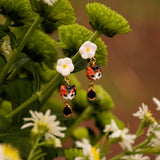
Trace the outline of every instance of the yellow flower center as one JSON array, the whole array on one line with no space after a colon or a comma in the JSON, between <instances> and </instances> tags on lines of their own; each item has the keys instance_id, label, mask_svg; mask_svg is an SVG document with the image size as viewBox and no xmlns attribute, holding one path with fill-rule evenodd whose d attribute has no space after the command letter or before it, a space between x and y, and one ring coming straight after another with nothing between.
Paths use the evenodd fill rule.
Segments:
<instances>
[{"instance_id":1,"label":"yellow flower center","mask_svg":"<svg viewBox=\"0 0 160 160\"><path fill-rule=\"evenodd\" d=\"M93 155L94 159L95 160L100 160L100 156L98 152L95 147L92 147L91 151Z\"/></svg>"},{"instance_id":2,"label":"yellow flower center","mask_svg":"<svg viewBox=\"0 0 160 160\"><path fill-rule=\"evenodd\" d=\"M4 156L4 159L7 160L20 160L20 158L17 150L14 148L12 146L3 144L2 147L3 152Z\"/></svg>"},{"instance_id":3,"label":"yellow flower center","mask_svg":"<svg viewBox=\"0 0 160 160\"><path fill-rule=\"evenodd\" d=\"M87 47L86 52L89 52L91 50L88 48Z\"/></svg>"},{"instance_id":4,"label":"yellow flower center","mask_svg":"<svg viewBox=\"0 0 160 160\"><path fill-rule=\"evenodd\" d=\"M67 65L64 65L62 66L64 70L65 69L67 68Z\"/></svg>"}]
</instances>

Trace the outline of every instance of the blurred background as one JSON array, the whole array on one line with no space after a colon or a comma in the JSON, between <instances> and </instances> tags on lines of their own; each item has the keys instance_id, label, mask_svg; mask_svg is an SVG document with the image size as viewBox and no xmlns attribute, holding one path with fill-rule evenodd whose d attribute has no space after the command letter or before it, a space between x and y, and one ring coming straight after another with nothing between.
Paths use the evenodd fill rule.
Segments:
<instances>
[{"instance_id":1,"label":"blurred background","mask_svg":"<svg viewBox=\"0 0 160 160\"><path fill-rule=\"evenodd\" d=\"M89 23L89 19L86 12L85 7L88 2L99 2L104 4L116 11L127 19L131 27L132 32L125 34L121 35L117 35L112 38L101 36L107 46L108 54L108 65L102 68L103 74L103 78L95 83L97 84L101 84L108 92L112 97L112 98L115 103L115 108L112 112L127 125L134 132L137 126L138 119L133 117L132 114L137 111L139 106L143 103L147 104L152 111L154 116L159 119L160 113L156 111L156 105L152 102L152 97L156 97L160 100L160 84L159 86L160 78L160 0L107 0L70 0L75 12L77 19L77 23L81 24L90 29L92 29ZM89 80L84 76L86 71L82 71L77 74L79 79L83 85L82 85L86 90ZM129 126L129 122L131 124L132 121L132 126Z\"/></svg>"}]
</instances>

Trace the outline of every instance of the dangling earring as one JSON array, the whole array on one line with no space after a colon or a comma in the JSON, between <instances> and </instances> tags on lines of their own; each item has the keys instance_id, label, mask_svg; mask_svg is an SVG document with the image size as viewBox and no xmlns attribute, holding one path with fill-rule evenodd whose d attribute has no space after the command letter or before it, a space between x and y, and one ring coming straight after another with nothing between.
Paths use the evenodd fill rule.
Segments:
<instances>
[{"instance_id":1,"label":"dangling earring","mask_svg":"<svg viewBox=\"0 0 160 160\"><path fill-rule=\"evenodd\" d=\"M88 68L87 66L87 70L86 74L87 76L91 81L91 83L89 84L88 93L87 91L87 96L90 101L92 101L96 99L96 92L93 87L94 87L94 81L99 80L101 78L102 74L101 67L100 65L96 65L96 58L94 57L97 49L97 45L89 41L87 41L83 43L79 49L79 53L80 53L82 58L85 59L90 59L90 62Z\"/></svg>"},{"instance_id":2,"label":"dangling earring","mask_svg":"<svg viewBox=\"0 0 160 160\"><path fill-rule=\"evenodd\" d=\"M59 59L57 62L56 70L64 76L64 79L67 84L65 85L61 85L60 88L60 94L63 99L65 99L65 104L63 109L63 113L65 117L70 117L72 113L72 109L70 105L69 106L69 101L73 99L75 97L76 93L76 87L75 85L71 86L70 83L70 79L69 74L74 70L74 66L71 59L67 57L68 58Z\"/></svg>"}]
</instances>

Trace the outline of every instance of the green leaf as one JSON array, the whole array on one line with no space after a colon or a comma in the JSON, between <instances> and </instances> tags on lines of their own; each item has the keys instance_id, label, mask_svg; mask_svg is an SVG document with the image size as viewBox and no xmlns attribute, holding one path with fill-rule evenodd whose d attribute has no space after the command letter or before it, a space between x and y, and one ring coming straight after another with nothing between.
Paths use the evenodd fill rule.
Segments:
<instances>
[{"instance_id":1,"label":"green leaf","mask_svg":"<svg viewBox=\"0 0 160 160\"><path fill-rule=\"evenodd\" d=\"M77 53L81 45L90 38L93 34L93 33L86 28L82 26L77 24L72 24L74 25L64 25L58 28L59 35L62 48L64 51L65 55L71 57ZM101 64L103 66L107 64L107 54L108 54L106 49L106 45L104 43L101 39L102 38L98 38L93 42L97 45L98 49L97 49L95 57L97 61L97 64ZM79 66L76 67L76 70L79 71L85 67L86 67L87 61L82 59L80 56L77 61Z\"/></svg>"},{"instance_id":2,"label":"green leaf","mask_svg":"<svg viewBox=\"0 0 160 160\"><path fill-rule=\"evenodd\" d=\"M0 73L2 71L6 63L6 61L3 55L0 54Z\"/></svg>"},{"instance_id":3,"label":"green leaf","mask_svg":"<svg viewBox=\"0 0 160 160\"><path fill-rule=\"evenodd\" d=\"M7 35L10 31L10 30L7 26L0 24L0 39Z\"/></svg>"},{"instance_id":4,"label":"green leaf","mask_svg":"<svg viewBox=\"0 0 160 160\"><path fill-rule=\"evenodd\" d=\"M38 0L30 0L33 10L39 14L40 14L41 17L43 17L49 21L53 23L60 24L71 24L75 22L75 19L73 9L69 1L67 0L59 0L52 5L50 5L46 4L43 0L36 1Z\"/></svg>"},{"instance_id":5,"label":"green leaf","mask_svg":"<svg viewBox=\"0 0 160 160\"><path fill-rule=\"evenodd\" d=\"M29 98L32 96L33 90L33 86L32 81L31 81L27 79L14 79L16 80L9 81L8 80L7 85L4 86L4 89L7 94L10 98L12 103L12 108L14 109L16 108L24 102ZM38 100L37 102L34 102L23 110L16 116L14 120L19 123L21 124L24 121L22 120L24 116L30 116L29 111L28 113L29 109L36 110L39 106Z\"/></svg>"},{"instance_id":6,"label":"green leaf","mask_svg":"<svg viewBox=\"0 0 160 160\"><path fill-rule=\"evenodd\" d=\"M110 95L105 91L101 85L95 85L94 88L96 92L97 96L95 100L90 102L93 106L94 104L95 110L95 111L99 110L101 111L105 111L110 110L114 108L114 104Z\"/></svg>"},{"instance_id":7,"label":"green leaf","mask_svg":"<svg viewBox=\"0 0 160 160\"><path fill-rule=\"evenodd\" d=\"M70 148L72 149L65 149L65 157L69 160L73 160L77 157L83 157L83 155L82 150L74 148Z\"/></svg>"},{"instance_id":8,"label":"green leaf","mask_svg":"<svg viewBox=\"0 0 160 160\"><path fill-rule=\"evenodd\" d=\"M54 68L54 70L47 67L47 65L42 62L41 64L35 64L34 62L34 65L36 69L36 73L38 73L40 78L43 83L47 83L48 82L54 77L57 72Z\"/></svg>"},{"instance_id":9,"label":"green leaf","mask_svg":"<svg viewBox=\"0 0 160 160\"><path fill-rule=\"evenodd\" d=\"M88 3L86 7L88 15L90 19L90 23L94 30L99 31L105 35L111 37L112 37L117 34L121 34L130 32L131 30L127 20L122 16L116 12L114 11L110 8L102 4L94 2L95 3Z\"/></svg>"},{"instance_id":10,"label":"green leaf","mask_svg":"<svg viewBox=\"0 0 160 160\"><path fill-rule=\"evenodd\" d=\"M9 17L10 19L14 21L15 25L23 25L23 24L32 22L33 20L36 16L36 14L32 11L31 6L29 0L0 0L0 2L1 14L2 14Z\"/></svg>"}]
</instances>

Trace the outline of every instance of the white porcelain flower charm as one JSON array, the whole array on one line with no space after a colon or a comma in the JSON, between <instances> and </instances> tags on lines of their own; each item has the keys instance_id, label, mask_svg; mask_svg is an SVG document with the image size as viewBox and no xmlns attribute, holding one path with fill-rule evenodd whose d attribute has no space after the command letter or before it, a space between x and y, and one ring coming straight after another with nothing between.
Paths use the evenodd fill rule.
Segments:
<instances>
[{"instance_id":1,"label":"white porcelain flower charm","mask_svg":"<svg viewBox=\"0 0 160 160\"><path fill-rule=\"evenodd\" d=\"M97 45L89 41L87 41L83 43L79 49L80 54L83 59L90 59L94 57L95 55L95 53L97 49Z\"/></svg>"},{"instance_id":2,"label":"white porcelain flower charm","mask_svg":"<svg viewBox=\"0 0 160 160\"><path fill-rule=\"evenodd\" d=\"M56 68L57 72L61 73L63 76L67 76L74 70L74 66L71 59L67 57L67 58L60 59L57 61L57 65Z\"/></svg>"}]
</instances>

